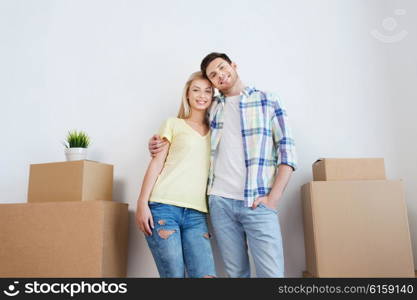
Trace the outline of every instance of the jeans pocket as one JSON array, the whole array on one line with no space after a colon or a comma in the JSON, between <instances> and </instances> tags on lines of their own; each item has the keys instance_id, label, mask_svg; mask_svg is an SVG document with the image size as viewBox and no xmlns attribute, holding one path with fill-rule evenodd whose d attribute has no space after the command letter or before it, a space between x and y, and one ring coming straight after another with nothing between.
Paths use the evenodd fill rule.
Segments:
<instances>
[{"instance_id":1,"label":"jeans pocket","mask_svg":"<svg viewBox=\"0 0 417 300\"><path fill-rule=\"evenodd\" d=\"M155 202L149 202L148 204L149 208L151 211L153 215L157 212L163 211L164 209L165 208L163 203Z\"/></svg>"},{"instance_id":2,"label":"jeans pocket","mask_svg":"<svg viewBox=\"0 0 417 300\"><path fill-rule=\"evenodd\" d=\"M258 205L258 207L260 207L273 212L276 214L277 214L277 210L275 209L270 208L265 205L264 203L260 202Z\"/></svg>"}]
</instances>

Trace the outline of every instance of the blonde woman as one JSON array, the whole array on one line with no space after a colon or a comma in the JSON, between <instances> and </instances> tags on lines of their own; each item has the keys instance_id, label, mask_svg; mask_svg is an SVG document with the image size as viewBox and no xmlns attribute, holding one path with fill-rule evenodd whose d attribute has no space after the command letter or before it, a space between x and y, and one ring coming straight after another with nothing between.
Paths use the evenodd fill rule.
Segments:
<instances>
[{"instance_id":1,"label":"blonde woman","mask_svg":"<svg viewBox=\"0 0 417 300\"><path fill-rule=\"evenodd\" d=\"M184 88L180 110L177 118L168 118L161 128L159 134L167 143L163 146L163 150L153 157L146 172L139 197L137 202L136 221L140 230L144 233L161 277L184 277L186 271L189 277L216 277L215 268L209 236L206 215L208 211L206 200L206 188L210 162L210 134L207 119L207 110L210 106L213 98L213 88L210 82L202 76L202 72L196 72L191 75Z\"/></svg>"}]
</instances>

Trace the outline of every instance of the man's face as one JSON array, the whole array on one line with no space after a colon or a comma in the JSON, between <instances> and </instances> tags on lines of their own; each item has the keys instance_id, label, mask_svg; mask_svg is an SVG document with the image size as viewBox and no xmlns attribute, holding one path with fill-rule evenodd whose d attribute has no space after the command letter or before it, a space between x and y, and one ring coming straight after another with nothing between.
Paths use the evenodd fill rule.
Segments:
<instances>
[{"instance_id":1,"label":"man's face","mask_svg":"<svg viewBox=\"0 0 417 300\"><path fill-rule=\"evenodd\" d=\"M216 58L207 66L206 71L207 77L216 88L221 91L226 91L233 87L237 80L238 76L236 70L236 64L232 62L231 64L222 58Z\"/></svg>"}]
</instances>

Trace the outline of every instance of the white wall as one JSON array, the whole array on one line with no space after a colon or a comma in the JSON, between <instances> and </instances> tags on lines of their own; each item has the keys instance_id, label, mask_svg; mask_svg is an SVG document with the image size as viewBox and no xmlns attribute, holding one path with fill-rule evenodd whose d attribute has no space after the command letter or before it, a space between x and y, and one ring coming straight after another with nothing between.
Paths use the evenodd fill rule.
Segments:
<instances>
[{"instance_id":1,"label":"white wall","mask_svg":"<svg viewBox=\"0 0 417 300\"><path fill-rule=\"evenodd\" d=\"M201 59L211 51L225 51L237 62L242 80L259 88L277 92L282 98L288 110L298 149L299 169L294 175L280 204L287 277L300 276L305 267L300 186L311 180L311 164L319 157L384 157L389 179L404 178L406 185L406 192L415 259L417 255L417 226L416 184L417 148L415 119L417 88L417 43L416 34L417 6L415 1L364 0L232 1L158 1L110 0L34 1L0 0L0 94L1 108L0 203L26 202L29 164L64 160L62 142L68 129L83 129L93 138L89 159L115 164L115 201L129 203L131 215L128 275L132 277L155 277L157 271L145 241L134 225L134 208L140 186L149 158L146 147L147 141L165 118L176 114L183 85L188 75L198 69ZM370 33L375 29L391 37L406 29L408 35L396 43L381 42ZM224 274L217 250L215 251L220 273ZM393 17L399 26L394 29L392 18L382 23L387 17ZM402 15L395 15L395 9L402 9Z\"/></svg>"},{"instance_id":2,"label":"white wall","mask_svg":"<svg viewBox=\"0 0 417 300\"><path fill-rule=\"evenodd\" d=\"M417 22L416 16L417 10L417 1L399 1L400 5L387 5L385 11L392 16L393 8L404 8L407 12L404 16L394 17L399 21L403 30L407 31L408 35L400 42L386 45L387 59L387 85L390 100L388 106L389 115L386 120L390 127L387 131L389 132L388 139L386 138L387 152L391 160L388 166L388 174L395 178L403 178L405 183L405 192L408 208L409 222L413 247L415 269L417 269L417 181L417 125L416 121L417 103L417 40L416 36Z\"/></svg>"}]
</instances>

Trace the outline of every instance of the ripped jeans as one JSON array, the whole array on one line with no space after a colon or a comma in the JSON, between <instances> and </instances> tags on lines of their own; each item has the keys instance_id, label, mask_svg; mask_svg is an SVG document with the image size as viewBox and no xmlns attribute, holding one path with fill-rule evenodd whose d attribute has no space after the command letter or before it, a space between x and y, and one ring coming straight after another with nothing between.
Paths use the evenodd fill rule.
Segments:
<instances>
[{"instance_id":1,"label":"ripped jeans","mask_svg":"<svg viewBox=\"0 0 417 300\"><path fill-rule=\"evenodd\" d=\"M156 202L149 202L149 206L154 220L154 228L151 236L147 236L146 239L157 266L160 277L165 278L175 277L180 278L185 277L185 270L190 278L199 278L207 276L216 276L214 261L209 237L206 214L193 209L180 207Z\"/></svg>"}]
</instances>

